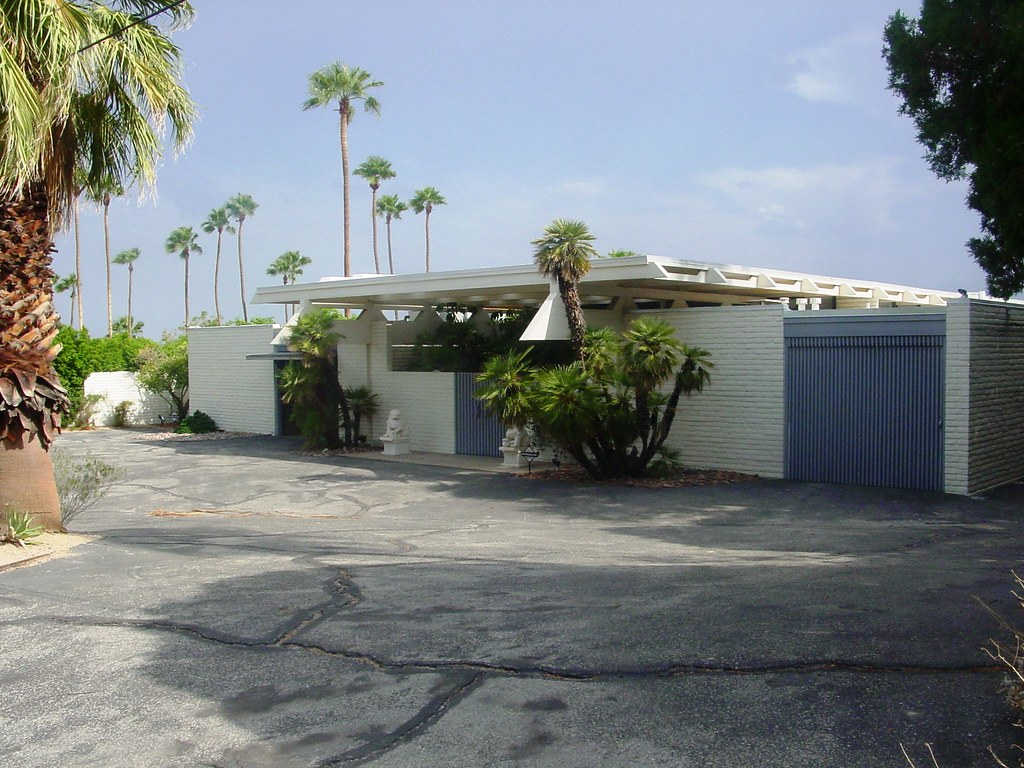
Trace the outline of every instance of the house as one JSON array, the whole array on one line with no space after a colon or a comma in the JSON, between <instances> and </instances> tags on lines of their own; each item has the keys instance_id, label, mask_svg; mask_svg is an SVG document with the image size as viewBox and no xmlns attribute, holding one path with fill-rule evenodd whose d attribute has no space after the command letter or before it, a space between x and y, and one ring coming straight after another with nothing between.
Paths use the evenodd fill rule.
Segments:
<instances>
[{"instance_id":1,"label":"house","mask_svg":"<svg viewBox=\"0 0 1024 768\"><path fill-rule=\"evenodd\" d=\"M942 291L757 268L712 264L650 256L595 260L579 290L589 324L623 328L634 317L653 314L671 324L682 341L709 349L715 366L709 387L683 404L669 443L689 466L734 470L778 478L977 493L1024 477L1024 305ZM494 311L533 306L539 310L523 338L536 341L568 337L561 305L548 280L532 264L412 275L379 275L324 279L315 283L259 288L254 302L359 310L357 319L346 322L338 356L344 385L366 385L379 395L383 412L400 407L410 428L412 450L496 455L502 429L486 416L475 399L473 374L401 371L401 361L419 333L442 322L434 307L453 304L475 308L481 321ZM273 373L286 352L287 329L272 326L189 329L192 407L209 413L222 428L281 435L283 426Z\"/></svg>"}]
</instances>

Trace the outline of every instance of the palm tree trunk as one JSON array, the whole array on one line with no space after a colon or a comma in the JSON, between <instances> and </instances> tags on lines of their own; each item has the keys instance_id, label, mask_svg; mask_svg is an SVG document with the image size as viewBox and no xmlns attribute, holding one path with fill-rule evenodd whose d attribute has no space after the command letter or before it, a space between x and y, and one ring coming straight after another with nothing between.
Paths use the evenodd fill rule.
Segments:
<instances>
[{"instance_id":1,"label":"palm tree trunk","mask_svg":"<svg viewBox=\"0 0 1024 768\"><path fill-rule=\"evenodd\" d=\"M112 302L112 277L110 247L109 220L109 213L110 197L107 193L103 199L103 211L105 249L106 271L107 309L107 334L108 338L113 337Z\"/></svg>"},{"instance_id":2,"label":"palm tree trunk","mask_svg":"<svg viewBox=\"0 0 1024 768\"><path fill-rule=\"evenodd\" d=\"M342 100L339 105L340 125L340 138L342 158L343 182L343 259L344 277L351 276L350 240L350 179L347 129L350 106L347 100Z\"/></svg>"},{"instance_id":3,"label":"palm tree trunk","mask_svg":"<svg viewBox=\"0 0 1024 768\"><path fill-rule=\"evenodd\" d=\"M219 304L219 267L221 255L222 237L223 229L218 229L218 234L216 254L215 259L214 282L214 290L215 312L218 327L221 325L221 314Z\"/></svg>"},{"instance_id":4,"label":"palm tree trunk","mask_svg":"<svg viewBox=\"0 0 1024 768\"><path fill-rule=\"evenodd\" d=\"M189 324L190 315L189 296L189 254L186 249L184 256L184 297L185 317L184 328L187 329Z\"/></svg>"},{"instance_id":5,"label":"palm tree trunk","mask_svg":"<svg viewBox=\"0 0 1024 768\"><path fill-rule=\"evenodd\" d=\"M75 248L75 266L77 298L78 302L77 306L78 328L84 328L83 308L81 296L82 288L81 252L80 241L79 216L79 194L75 194L73 202L73 216Z\"/></svg>"},{"instance_id":6,"label":"palm tree trunk","mask_svg":"<svg viewBox=\"0 0 1024 768\"><path fill-rule=\"evenodd\" d=\"M378 225L376 212L377 186L371 186L371 208L372 230L372 239L375 273L380 274L380 262L378 252Z\"/></svg>"},{"instance_id":7,"label":"palm tree trunk","mask_svg":"<svg viewBox=\"0 0 1024 768\"><path fill-rule=\"evenodd\" d=\"M565 308L566 317L570 332L572 348L576 357L580 362L584 362L583 350L586 325L581 304L575 283L565 280L559 275L558 280L559 291Z\"/></svg>"},{"instance_id":8,"label":"palm tree trunk","mask_svg":"<svg viewBox=\"0 0 1024 768\"><path fill-rule=\"evenodd\" d=\"M16 447L7 441L0 441L0 503L0 511L8 507L12 510L31 513L36 524L52 531L61 529L60 505L50 453L43 448L38 438L33 438Z\"/></svg>"},{"instance_id":9,"label":"palm tree trunk","mask_svg":"<svg viewBox=\"0 0 1024 768\"><path fill-rule=\"evenodd\" d=\"M425 270L428 274L430 271L430 245L429 222L430 213L428 209L425 214Z\"/></svg>"},{"instance_id":10,"label":"palm tree trunk","mask_svg":"<svg viewBox=\"0 0 1024 768\"><path fill-rule=\"evenodd\" d=\"M248 323L247 307L245 294L244 269L242 242L242 234L244 218L239 218L239 223L237 233L238 256L240 285L241 299L243 315L243 320Z\"/></svg>"},{"instance_id":11,"label":"palm tree trunk","mask_svg":"<svg viewBox=\"0 0 1024 768\"><path fill-rule=\"evenodd\" d=\"M128 265L128 304L127 308L128 330L128 336L130 339L133 335L132 300L133 276L134 267L130 262Z\"/></svg>"},{"instance_id":12,"label":"palm tree trunk","mask_svg":"<svg viewBox=\"0 0 1024 768\"><path fill-rule=\"evenodd\" d=\"M390 274L394 275L394 266L392 249L391 226L392 218L389 214L386 218L386 227L389 269Z\"/></svg>"}]
</instances>

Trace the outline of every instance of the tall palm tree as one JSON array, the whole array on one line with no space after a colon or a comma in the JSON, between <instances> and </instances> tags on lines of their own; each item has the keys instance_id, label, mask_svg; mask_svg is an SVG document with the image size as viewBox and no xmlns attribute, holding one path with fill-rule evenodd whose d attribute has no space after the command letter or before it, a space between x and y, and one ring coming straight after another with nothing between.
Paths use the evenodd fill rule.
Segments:
<instances>
[{"instance_id":1,"label":"tall palm tree","mask_svg":"<svg viewBox=\"0 0 1024 768\"><path fill-rule=\"evenodd\" d=\"M380 103L368 93L370 89L384 86L383 82L374 80L370 72L358 67L353 67L341 62L335 62L309 75L308 81L309 97L303 104L303 109L307 110L337 103L343 176L343 258L344 276L351 276L350 233L350 176L348 146L348 126L354 114L353 102L363 101L364 111L380 115Z\"/></svg>"},{"instance_id":2,"label":"tall palm tree","mask_svg":"<svg viewBox=\"0 0 1024 768\"><path fill-rule=\"evenodd\" d=\"M84 169L76 168L74 172L72 206L73 231L75 254L75 264L76 292L78 297L77 308L79 329L84 328L84 315L82 297L82 277L80 231L80 198L83 192L86 180Z\"/></svg>"},{"instance_id":3,"label":"tall palm tree","mask_svg":"<svg viewBox=\"0 0 1024 768\"><path fill-rule=\"evenodd\" d=\"M271 276L281 276L285 285L294 284L298 276L303 275L303 268L311 263L311 258L302 255L297 251L289 251L282 254L269 265L266 272Z\"/></svg>"},{"instance_id":4,"label":"tall palm tree","mask_svg":"<svg viewBox=\"0 0 1024 768\"><path fill-rule=\"evenodd\" d=\"M376 207L376 214L385 217L388 254L389 274L395 274L392 246L391 225L393 220L399 220L402 213L408 210L408 205L399 199L398 195L384 195L377 200Z\"/></svg>"},{"instance_id":5,"label":"tall palm tree","mask_svg":"<svg viewBox=\"0 0 1024 768\"><path fill-rule=\"evenodd\" d=\"M430 241L429 218L434 206L447 204L445 200L438 190L432 187L425 187L415 192L413 198L409 201L409 205L416 214L425 213L425 271L430 272Z\"/></svg>"},{"instance_id":6,"label":"tall palm tree","mask_svg":"<svg viewBox=\"0 0 1024 768\"><path fill-rule=\"evenodd\" d=\"M128 290L127 313L127 333L130 338L133 334L133 322L132 303L133 281L134 263L139 257L141 252L139 248L132 248L123 251L116 255L112 263L119 265L125 265L128 269Z\"/></svg>"},{"instance_id":7,"label":"tall palm tree","mask_svg":"<svg viewBox=\"0 0 1024 768\"><path fill-rule=\"evenodd\" d=\"M219 270L223 232L234 233L235 229L230 223L231 219L225 206L211 210L201 227L208 234L217 231L217 242L214 275L214 296L216 320L218 326L222 324L222 317L219 305Z\"/></svg>"},{"instance_id":8,"label":"tall palm tree","mask_svg":"<svg viewBox=\"0 0 1024 768\"><path fill-rule=\"evenodd\" d=\"M354 174L367 180L371 190L372 241L375 272L380 273L380 265L378 245L377 214L377 192L382 181L395 178L396 174L392 168L389 161L379 156L371 156L355 169Z\"/></svg>"},{"instance_id":9,"label":"tall palm tree","mask_svg":"<svg viewBox=\"0 0 1024 768\"><path fill-rule=\"evenodd\" d=\"M241 301L244 321L248 323L248 318L244 277L243 240L243 226L246 219L253 215L258 205L250 195L239 193L228 200L225 206L226 211L229 217L237 221L237 245Z\"/></svg>"},{"instance_id":10,"label":"tall palm tree","mask_svg":"<svg viewBox=\"0 0 1024 768\"><path fill-rule=\"evenodd\" d=\"M193 253L200 254L204 251L198 243L198 235L191 226L183 226L174 229L165 242L166 253L179 255L184 261L184 306L185 314L184 327L187 328L191 317L189 299L189 287L190 257Z\"/></svg>"},{"instance_id":11,"label":"tall palm tree","mask_svg":"<svg viewBox=\"0 0 1024 768\"><path fill-rule=\"evenodd\" d=\"M0 90L4 94L0 117L0 305L6 309L0 316L0 502L34 515L36 523L52 529L60 528L59 502L48 452L69 402L51 363L60 349L53 345L58 319L51 300L53 232L62 228L72 212L75 190L74 169L81 166L89 186L111 175L121 184L153 187L167 129L168 145L181 150L190 138L196 108L180 83L180 52L163 31L186 23L194 13L188 2L170 6L150 0L120 0L106 3L81 0L35 0L0 3ZM154 10L163 10L159 27L143 18Z\"/></svg>"},{"instance_id":12,"label":"tall palm tree","mask_svg":"<svg viewBox=\"0 0 1024 768\"><path fill-rule=\"evenodd\" d=\"M87 197L101 207L103 215L104 247L106 272L107 316L107 334L108 338L113 336L112 293L112 278L110 244L109 209L112 198L124 195L124 189L118 181L108 174L95 183L87 183L85 190Z\"/></svg>"},{"instance_id":13,"label":"tall palm tree","mask_svg":"<svg viewBox=\"0 0 1024 768\"><path fill-rule=\"evenodd\" d=\"M586 325L577 289L578 283L590 272L590 260L599 256L592 243L596 239L583 221L556 219L545 229L542 237L531 241L535 248L534 259L540 272L547 277L554 277L564 306L571 337L573 349L581 363L585 360L583 354Z\"/></svg>"},{"instance_id":14,"label":"tall palm tree","mask_svg":"<svg viewBox=\"0 0 1024 768\"><path fill-rule=\"evenodd\" d=\"M54 294L63 293L70 290L71 307L70 312L72 316L72 321L71 326L74 327L74 320L76 301L78 295L77 286L77 278L75 274L71 274L59 279L55 279L53 286Z\"/></svg>"}]
</instances>

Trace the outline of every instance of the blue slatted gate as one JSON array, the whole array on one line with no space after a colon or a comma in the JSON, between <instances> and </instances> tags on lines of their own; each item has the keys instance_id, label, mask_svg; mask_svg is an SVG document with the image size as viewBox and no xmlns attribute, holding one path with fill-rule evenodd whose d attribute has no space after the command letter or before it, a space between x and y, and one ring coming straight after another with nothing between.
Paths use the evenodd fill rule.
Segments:
<instances>
[{"instance_id":1,"label":"blue slatted gate","mask_svg":"<svg viewBox=\"0 0 1024 768\"><path fill-rule=\"evenodd\" d=\"M455 373L456 380L455 397L456 452L461 455L500 456L501 441L505 434L505 429L500 420L487 414L482 404L474 395L481 386L476 382L476 373Z\"/></svg>"},{"instance_id":2,"label":"blue slatted gate","mask_svg":"<svg viewBox=\"0 0 1024 768\"><path fill-rule=\"evenodd\" d=\"M786 477L799 480L941 491L943 484L944 348L945 340L944 318L924 315L897 317L890 322L871 321L826 323L802 318L786 321Z\"/></svg>"}]
</instances>

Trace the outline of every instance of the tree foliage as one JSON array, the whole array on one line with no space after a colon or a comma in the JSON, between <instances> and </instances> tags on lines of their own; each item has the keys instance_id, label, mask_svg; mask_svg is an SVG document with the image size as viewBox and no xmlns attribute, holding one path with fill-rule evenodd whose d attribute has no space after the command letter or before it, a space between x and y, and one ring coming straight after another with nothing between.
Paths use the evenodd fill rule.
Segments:
<instances>
[{"instance_id":1,"label":"tree foliage","mask_svg":"<svg viewBox=\"0 0 1024 768\"><path fill-rule=\"evenodd\" d=\"M967 179L969 183L968 205L980 214L982 235L967 242L972 255L988 276L988 289L993 295L1006 298L1024 289L1024 185L1024 118L1021 106L1024 89L1024 5L1017 0L923 0L920 18L912 19L899 12L890 17L885 30L884 54L889 70L889 86L903 101L900 111L913 119L931 169L943 180Z\"/></svg>"},{"instance_id":2,"label":"tree foliage","mask_svg":"<svg viewBox=\"0 0 1024 768\"><path fill-rule=\"evenodd\" d=\"M186 417L189 409L188 390L189 380L187 335L170 338L143 350L139 356L138 380L143 387L159 396L173 408L175 416L180 419Z\"/></svg>"},{"instance_id":3,"label":"tree foliage","mask_svg":"<svg viewBox=\"0 0 1024 768\"><path fill-rule=\"evenodd\" d=\"M139 369L139 358L142 351L156 343L148 339L129 336L125 333L116 333L111 337L92 338L87 329L73 329L63 325L54 341L62 347L53 364L71 402L69 418L73 419L81 404L84 394L84 382L92 372L135 371Z\"/></svg>"},{"instance_id":4,"label":"tree foliage","mask_svg":"<svg viewBox=\"0 0 1024 768\"><path fill-rule=\"evenodd\" d=\"M671 327L659 319L643 318L634 321L620 338L606 329L588 330L583 347L583 360L564 365L534 368L525 350L489 359L478 379L483 385L478 395L489 411L507 423L521 428L530 424L571 456L594 478L645 476L663 449L675 420L680 398L700 392L710 379L710 352L683 344L673 337Z\"/></svg>"}]
</instances>

